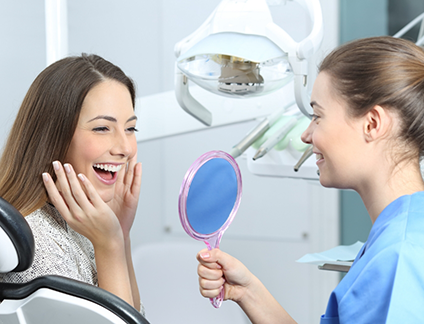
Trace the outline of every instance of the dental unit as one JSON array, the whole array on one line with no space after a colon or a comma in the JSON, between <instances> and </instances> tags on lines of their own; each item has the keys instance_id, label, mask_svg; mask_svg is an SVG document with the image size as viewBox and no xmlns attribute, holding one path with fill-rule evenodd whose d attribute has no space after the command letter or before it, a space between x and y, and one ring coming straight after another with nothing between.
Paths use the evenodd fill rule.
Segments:
<instances>
[{"instance_id":1,"label":"dental unit","mask_svg":"<svg viewBox=\"0 0 424 324\"><path fill-rule=\"evenodd\" d=\"M291 83L294 88L294 101L301 112L309 118L312 111L309 103L308 86L308 62L321 44L323 36L321 7L318 0L287 0L291 2L297 2L305 9L313 25L310 34L298 43L284 30L274 23L266 0L247 0L243 1L223 0L205 22L193 33L176 44L174 50L177 58L175 72L175 92L178 103L186 112L205 125L212 126L212 113L190 94L189 81L215 94L229 98L249 98L267 95ZM268 117L264 118L249 134L233 147L231 153L234 158L244 153L249 147L269 130L284 114L291 104L277 110ZM295 125L292 121L290 127L280 130L279 141L284 141L283 132L288 133ZM268 153L277 143L273 143L272 147L257 153L255 159ZM297 151L302 153L306 148Z\"/></svg>"}]
</instances>

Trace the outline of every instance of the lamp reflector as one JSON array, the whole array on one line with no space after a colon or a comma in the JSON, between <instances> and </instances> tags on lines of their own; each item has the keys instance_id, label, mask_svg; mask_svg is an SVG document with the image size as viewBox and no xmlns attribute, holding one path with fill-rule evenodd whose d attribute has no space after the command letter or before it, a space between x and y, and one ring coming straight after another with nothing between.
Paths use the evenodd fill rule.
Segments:
<instances>
[{"instance_id":1,"label":"lamp reflector","mask_svg":"<svg viewBox=\"0 0 424 324\"><path fill-rule=\"evenodd\" d=\"M231 97L249 97L263 95L279 89L291 81L293 77L292 71L287 54L280 49L266 37L233 33L221 33L210 35L196 44L178 58L177 67L191 80L208 91L221 95Z\"/></svg>"}]
</instances>

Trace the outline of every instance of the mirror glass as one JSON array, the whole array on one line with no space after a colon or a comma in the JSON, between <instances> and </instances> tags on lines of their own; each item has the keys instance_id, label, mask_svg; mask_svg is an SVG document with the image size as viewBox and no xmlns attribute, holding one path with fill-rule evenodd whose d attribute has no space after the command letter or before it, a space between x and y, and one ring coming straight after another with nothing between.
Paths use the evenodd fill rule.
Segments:
<instances>
[{"instance_id":1,"label":"mirror glass","mask_svg":"<svg viewBox=\"0 0 424 324\"><path fill-rule=\"evenodd\" d=\"M203 234L210 234L219 230L225 223L231 214L237 199L238 186L236 173L232 165L226 160L222 158L213 158L205 163L198 169L191 182L187 198L187 215L188 221L195 232Z\"/></svg>"}]
</instances>

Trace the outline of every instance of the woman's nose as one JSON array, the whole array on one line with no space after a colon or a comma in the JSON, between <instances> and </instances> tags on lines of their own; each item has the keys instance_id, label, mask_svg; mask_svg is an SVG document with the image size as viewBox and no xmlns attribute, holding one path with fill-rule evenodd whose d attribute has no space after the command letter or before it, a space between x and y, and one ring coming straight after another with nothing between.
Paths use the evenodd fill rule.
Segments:
<instances>
[{"instance_id":1,"label":"woman's nose","mask_svg":"<svg viewBox=\"0 0 424 324\"><path fill-rule=\"evenodd\" d=\"M312 135L313 129L312 131L313 126L312 125L312 120L311 122L306 130L302 133L301 138L302 141L307 144L312 144Z\"/></svg>"},{"instance_id":2,"label":"woman's nose","mask_svg":"<svg viewBox=\"0 0 424 324\"><path fill-rule=\"evenodd\" d=\"M126 134L122 134L120 135L115 137L113 146L111 152L114 155L120 155L126 157L131 155L133 150L130 140Z\"/></svg>"}]
</instances>

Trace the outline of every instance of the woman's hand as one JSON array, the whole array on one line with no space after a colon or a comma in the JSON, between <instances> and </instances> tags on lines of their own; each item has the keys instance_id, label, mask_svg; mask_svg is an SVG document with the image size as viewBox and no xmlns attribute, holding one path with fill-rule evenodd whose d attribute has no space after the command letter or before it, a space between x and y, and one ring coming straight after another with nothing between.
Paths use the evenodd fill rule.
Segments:
<instances>
[{"instance_id":1,"label":"woman's hand","mask_svg":"<svg viewBox=\"0 0 424 324\"><path fill-rule=\"evenodd\" d=\"M197 258L199 262L198 269L200 292L205 297L212 298L217 297L223 286L225 290L225 300L229 299L237 302L241 301L249 286L256 277L238 260L218 249L214 249L210 251L204 249L197 254Z\"/></svg>"},{"instance_id":2,"label":"woman's hand","mask_svg":"<svg viewBox=\"0 0 424 324\"><path fill-rule=\"evenodd\" d=\"M48 173L43 173L43 180L49 196L50 200L71 228L89 239L95 248L106 248L117 241L123 242L123 237L121 228L118 219L112 209L104 202L88 179L82 174L77 177L74 170L70 164L65 164L63 167L60 162L56 161L53 164L57 179L56 185Z\"/></svg>"},{"instance_id":3,"label":"woman's hand","mask_svg":"<svg viewBox=\"0 0 424 324\"><path fill-rule=\"evenodd\" d=\"M113 200L107 203L117 216L119 220L125 240L129 237L129 233L134 221L135 216L138 203L141 183L142 171L141 163L137 163L137 154L131 159L130 159L126 168L122 168L119 172L117 181L115 184L115 192Z\"/></svg>"}]
</instances>

